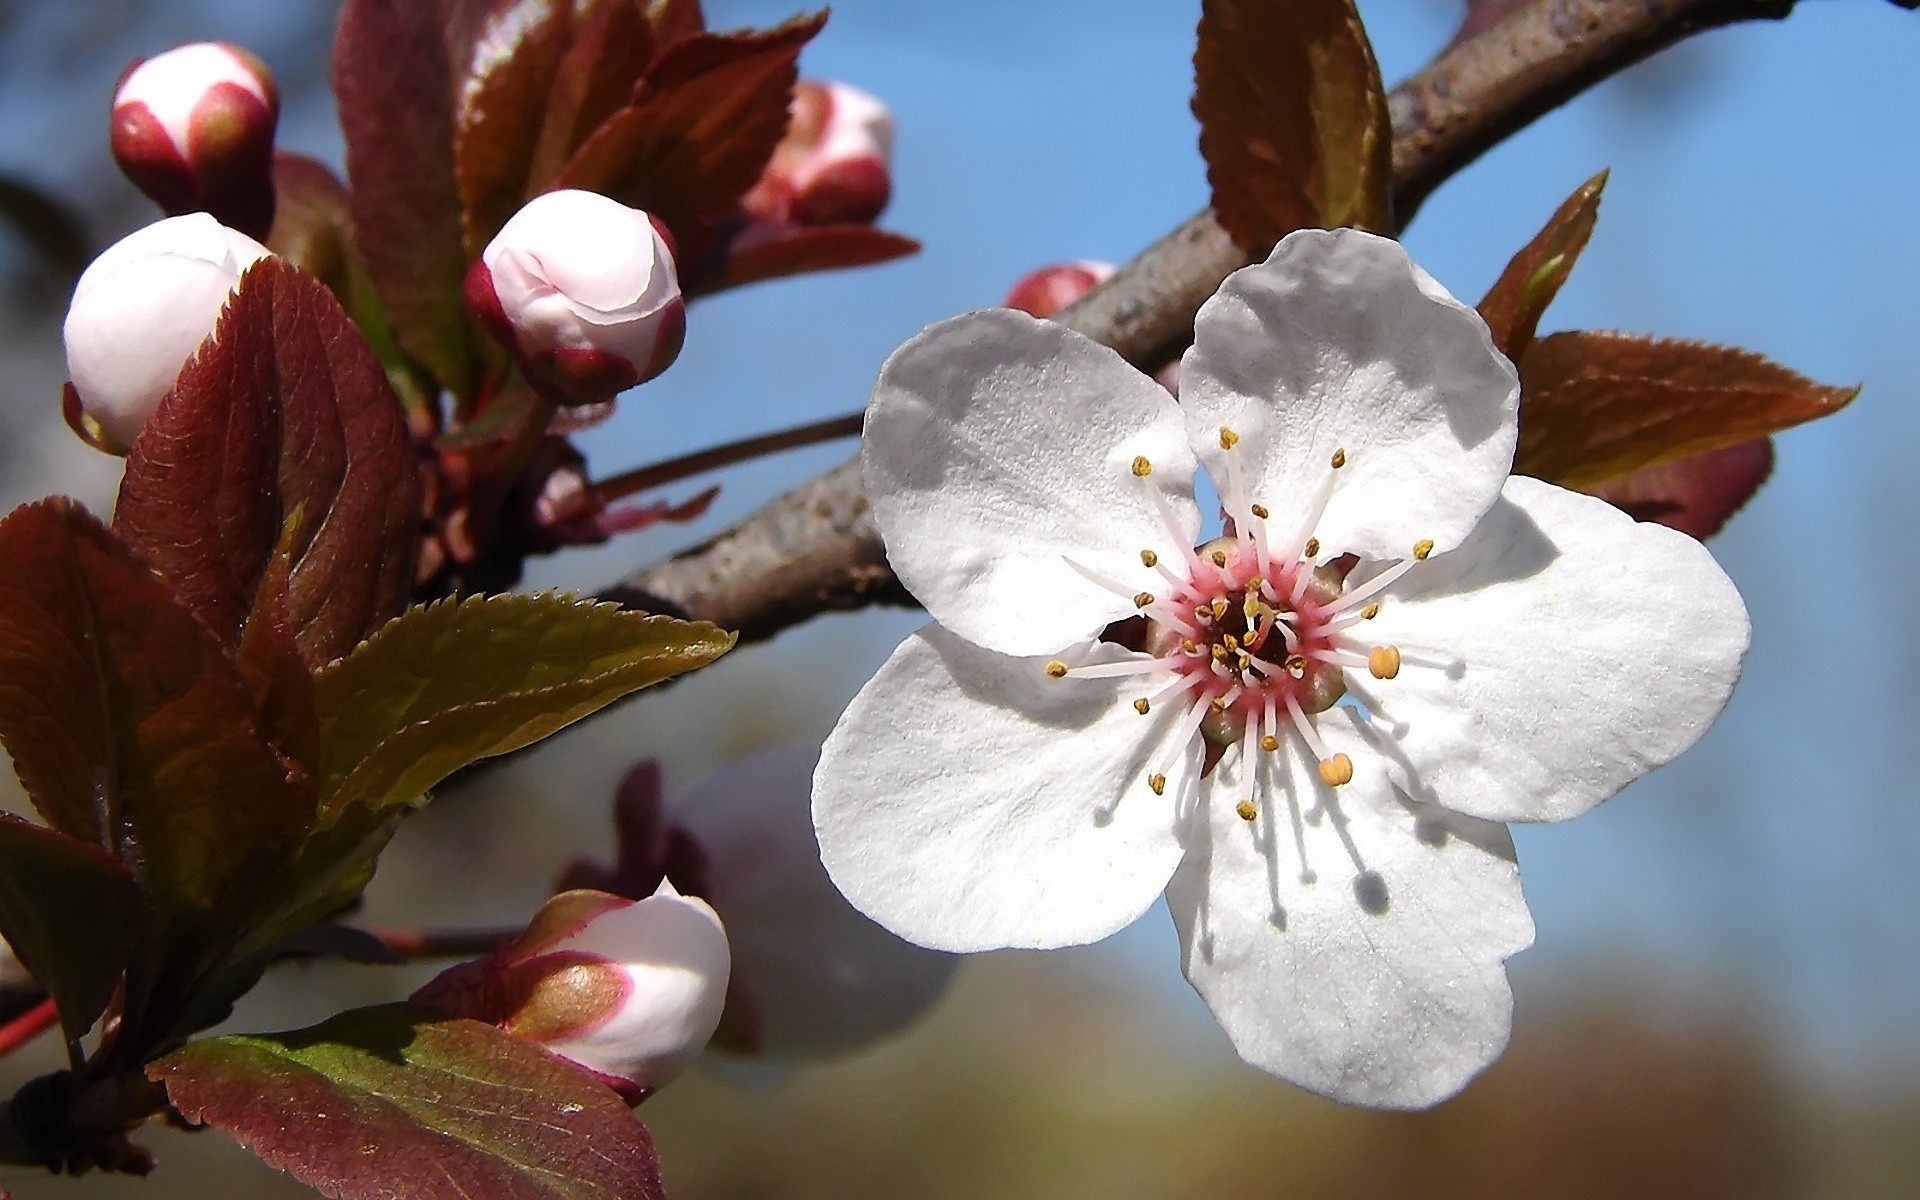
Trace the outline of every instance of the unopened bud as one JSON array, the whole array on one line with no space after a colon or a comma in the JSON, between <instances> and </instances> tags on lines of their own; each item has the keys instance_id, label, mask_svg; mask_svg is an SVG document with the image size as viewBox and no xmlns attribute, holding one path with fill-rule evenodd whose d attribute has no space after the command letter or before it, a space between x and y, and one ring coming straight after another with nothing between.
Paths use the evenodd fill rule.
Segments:
<instances>
[{"instance_id":1,"label":"unopened bud","mask_svg":"<svg viewBox=\"0 0 1920 1200\"><path fill-rule=\"evenodd\" d=\"M466 283L467 300L480 322L514 353L529 380L554 400L575 405L601 402L664 371L679 353L685 333L685 311L669 239L654 217L596 193L565 189L537 196L506 222L469 273Z\"/></svg>"},{"instance_id":2,"label":"unopened bud","mask_svg":"<svg viewBox=\"0 0 1920 1200\"><path fill-rule=\"evenodd\" d=\"M114 96L110 139L113 154L127 176L170 215L204 211L254 237L265 237L272 223L274 204L272 176L273 144L278 115L278 94L272 75L259 59L241 48L222 43L194 43L137 63L126 72Z\"/></svg>"},{"instance_id":3,"label":"unopened bud","mask_svg":"<svg viewBox=\"0 0 1920 1200\"><path fill-rule=\"evenodd\" d=\"M843 83L802 81L795 86L788 131L758 182L741 203L750 214L773 222L809 225L871 222L884 210L890 198L894 125L891 113L878 98Z\"/></svg>"},{"instance_id":4,"label":"unopened bud","mask_svg":"<svg viewBox=\"0 0 1920 1200\"><path fill-rule=\"evenodd\" d=\"M711 1037L721 1018L731 966L727 937L713 909L699 898L684 897L665 881L651 897L636 901L587 890L560 893L541 907L520 939L489 958L448 969L414 995L415 1000L457 1015L485 1021L574 1062L602 1078L633 1103L645 1098L690 1064Z\"/></svg>"},{"instance_id":5,"label":"unopened bud","mask_svg":"<svg viewBox=\"0 0 1920 1200\"><path fill-rule=\"evenodd\" d=\"M1104 262L1087 260L1052 264L1040 268L1021 278L1008 292L1004 305L1040 318L1049 318L1090 292L1114 273L1116 267Z\"/></svg>"},{"instance_id":6,"label":"unopened bud","mask_svg":"<svg viewBox=\"0 0 1920 1200\"><path fill-rule=\"evenodd\" d=\"M268 253L264 246L202 212L160 220L113 244L89 265L77 282L63 330L69 374L80 408L112 440L129 447L184 365L214 329L229 294L247 267Z\"/></svg>"}]
</instances>

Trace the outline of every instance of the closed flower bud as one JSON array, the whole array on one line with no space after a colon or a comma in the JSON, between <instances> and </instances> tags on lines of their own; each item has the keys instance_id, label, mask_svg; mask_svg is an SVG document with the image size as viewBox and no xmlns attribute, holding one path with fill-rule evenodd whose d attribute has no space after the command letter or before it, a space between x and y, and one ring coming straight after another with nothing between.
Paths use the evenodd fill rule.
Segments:
<instances>
[{"instance_id":1,"label":"closed flower bud","mask_svg":"<svg viewBox=\"0 0 1920 1200\"><path fill-rule=\"evenodd\" d=\"M71 385L81 410L113 441L129 447L186 362L213 331L230 292L247 267L268 253L263 245L201 213L163 219L116 242L91 263L78 280L63 329Z\"/></svg>"},{"instance_id":2,"label":"closed flower bud","mask_svg":"<svg viewBox=\"0 0 1920 1200\"><path fill-rule=\"evenodd\" d=\"M128 177L171 215L205 210L223 222L256 237L265 237L273 219L272 157L279 99L272 75L258 58L243 49L222 43L194 43L136 63L123 77L114 98L110 141L114 156Z\"/></svg>"},{"instance_id":3,"label":"closed flower bud","mask_svg":"<svg viewBox=\"0 0 1920 1200\"><path fill-rule=\"evenodd\" d=\"M585 1067L636 1104L692 1063L721 1020L730 970L728 940L717 915L703 900L682 896L664 881L651 897L634 901L587 889L562 893L543 904L520 939L486 959L450 968L417 992L413 999L456 1015L485 1021Z\"/></svg>"},{"instance_id":4,"label":"closed flower bud","mask_svg":"<svg viewBox=\"0 0 1920 1200\"><path fill-rule=\"evenodd\" d=\"M513 351L530 381L553 399L566 404L595 404L660 374L678 355L685 333L685 311L669 239L654 217L593 192L565 189L537 196L506 222L469 273L465 287L470 307L489 332Z\"/></svg>"},{"instance_id":5,"label":"closed flower bud","mask_svg":"<svg viewBox=\"0 0 1920 1200\"><path fill-rule=\"evenodd\" d=\"M1015 283L1004 300L1005 306L1023 311L1037 318L1048 318L1075 302L1113 275L1116 267L1106 262L1085 260L1047 265L1035 270Z\"/></svg>"},{"instance_id":6,"label":"closed flower bud","mask_svg":"<svg viewBox=\"0 0 1920 1200\"><path fill-rule=\"evenodd\" d=\"M748 213L765 220L802 225L872 222L885 209L891 194L890 166L895 129L890 111L876 97L840 82L801 81L795 88L788 131L761 178L741 203Z\"/></svg>"}]
</instances>

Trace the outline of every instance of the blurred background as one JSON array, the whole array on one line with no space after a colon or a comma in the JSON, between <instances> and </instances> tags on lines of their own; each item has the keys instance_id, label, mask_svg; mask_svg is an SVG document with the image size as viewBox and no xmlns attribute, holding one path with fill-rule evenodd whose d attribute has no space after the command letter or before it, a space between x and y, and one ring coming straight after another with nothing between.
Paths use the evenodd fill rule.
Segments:
<instances>
[{"instance_id":1,"label":"blurred background","mask_svg":"<svg viewBox=\"0 0 1920 1200\"><path fill-rule=\"evenodd\" d=\"M1576 823L1515 831L1539 941L1512 964L1519 1016L1513 1048L1459 1099L1420 1116L1369 1114L1324 1103L1241 1066L1183 980L1164 911L1096 948L970 959L930 1018L880 1047L829 1065L701 1069L644 1106L676 1200L1001 1196L1871 1197L1920 1195L1920 791L1903 756L1920 713L1920 571L1907 539L1919 509L1920 241L1911 224L1920 171L1912 120L1920 19L1880 0L1826 0L1773 23L1708 33L1607 84L1500 147L1433 196L1406 237L1417 258L1456 293L1473 300L1567 193L1602 166L1614 169L1594 241L1541 328L1613 328L1742 345L1827 383L1866 385L1851 410L1779 438L1776 477L1713 544L1755 618L1754 652L1728 714L1696 751ZM582 442L599 473L857 408L885 354L927 322L997 300L1016 277L1049 260L1126 258L1206 202L1188 99L1195 2L842 0L802 66L885 97L901 124L889 226L924 240L924 254L880 269L777 283L700 302L682 360ZM672 791L759 745L824 735L846 700L919 617L879 612L821 619L447 792L401 834L370 894L369 919L393 925L523 922L570 855L605 849L613 783L638 756L662 758ZM277 71L286 101L282 145L339 161L324 62L335 6L327 2L0 0L0 173L31 181L76 206L99 245L155 215L114 170L104 140L109 91L127 59L215 37L250 46ZM10 504L58 491L109 508L118 463L82 448L57 418L66 282L0 231L0 497ZM306 1196L214 1135L153 1132L161 1169L150 1180L61 1181L0 1169L16 1197ZM708 519L543 563L528 585L593 588L736 519L850 452L846 444L732 470ZM407 993L430 969L284 969L240 1009L233 1029L284 1028ZM1389 84L1446 43L1461 14L1448 0L1362 3ZM791 14L790 0L706 0L715 27L770 23ZM0 1092L58 1064L46 1043L0 1063Z\"/></svg>"}]
</instances>

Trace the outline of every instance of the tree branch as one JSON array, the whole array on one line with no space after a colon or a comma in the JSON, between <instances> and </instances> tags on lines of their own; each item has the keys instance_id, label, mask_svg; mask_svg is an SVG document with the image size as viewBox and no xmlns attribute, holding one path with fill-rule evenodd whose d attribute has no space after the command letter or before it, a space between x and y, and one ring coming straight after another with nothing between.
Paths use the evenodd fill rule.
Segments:
<instances>
[{"instance_id":1,"label":"tree branch","mask_svg":"<svg viewBox=\"0 0 1920 1200\"><path fill-rule=\"evenodd\" d=\"M1445 52L1390 93L1395 209L1402 226L1435 188L1496 144L1573 96L1666 46L1702 30L1747 20L1783 18L1796 0L1537 0ZM763 639L821 612L885 603L913 604L892 573L860 485L856 459L802 485L713 539L635 574L605 595L633 606L707 620L739 631L742 642ZM1142 369L1154 370L1175 358L1191 340L1193 316L1229 273L1251 260L1218 225L1204 210L1140 253L1102 286L1054 318L1112 347Z\"/></svg>"}]
</instances>

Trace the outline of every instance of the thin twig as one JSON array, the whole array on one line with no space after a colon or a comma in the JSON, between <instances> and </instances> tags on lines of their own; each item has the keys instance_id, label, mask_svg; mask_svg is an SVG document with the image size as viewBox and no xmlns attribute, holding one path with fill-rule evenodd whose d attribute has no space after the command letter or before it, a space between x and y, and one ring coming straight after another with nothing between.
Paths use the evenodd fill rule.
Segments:
<instances>
[{"instance_id":1,"label":"thin twig","mask_svg":"<svg viewBox=\"0 0 1920 1200\"><path fill-rule=\"evenodd\" d=\"M1666 46L1710 27L1787 16L1796 0L1538 0L1450 49L1392 91L1394 204L1403 224L1436 187L1496 144L1566 100ZM765 638L819 613L880 603L913 603L890 570L863 494L856 459L800 486L711 540L639 572L603 594L636 606L715 622L739 632L744 642ZM1138 366L1151 371L1172 360L1189 341L1197 308L1248 257L1204 210L1127 263L1108 282L1054 318L1114 348Z\"/></svg>"},{"instance_id":2,"label":"thin twig","mask_svg":"<svg viewBox=\"0 0 1920 1200\"><path fill-rule=\"evenodd\" d=\"M653 464L607 478L592 485L595 496L604 505L696 475L781 452L860 435L864 412L855 412L793 428L717 446Z\"/></svg>"}]
</instances>

